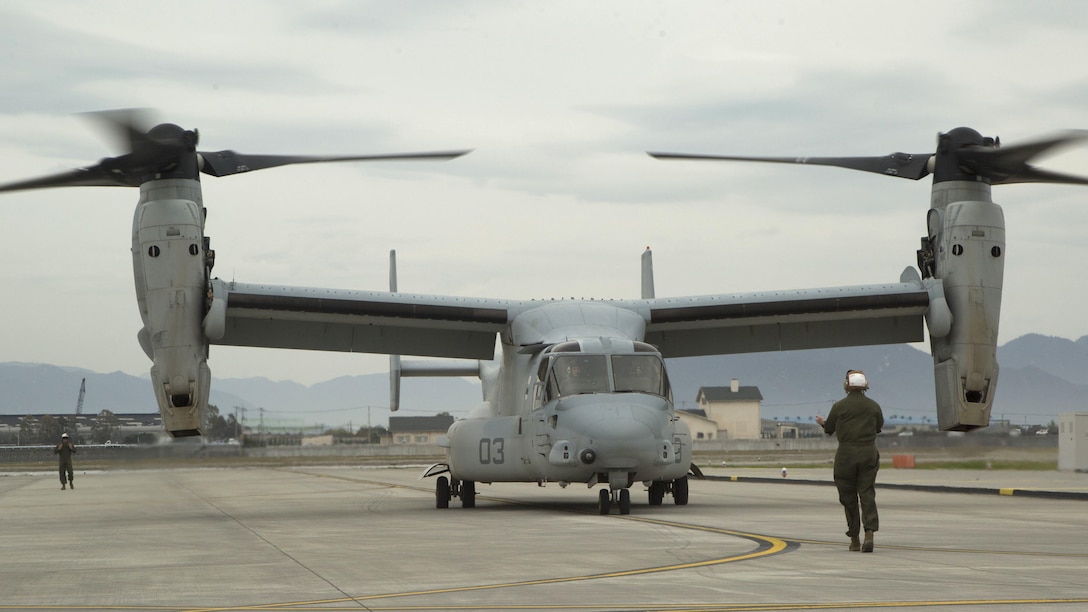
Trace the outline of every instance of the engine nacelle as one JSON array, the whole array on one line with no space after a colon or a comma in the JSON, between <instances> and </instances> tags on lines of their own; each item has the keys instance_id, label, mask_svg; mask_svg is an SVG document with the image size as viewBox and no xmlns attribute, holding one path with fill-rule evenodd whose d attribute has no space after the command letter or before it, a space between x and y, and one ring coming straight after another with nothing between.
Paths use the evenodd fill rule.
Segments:
<instances>
[{"instance_id":1,"label":"engine nacelle","mask_svg":"<svg viewBox=\"0 0 1088 612\"><path fill-rule=\"evenodd\" d=\"M174 437L202 435L203 415L208 402L211 376L207 363L208 343L202 324L206 308L208 256L203 235L203 215L198 182L186 179L169 179L147 182L141 188L141 199L134 216L132 252L137 299L144 325L139 334L140 344L154 363L150 372L154 391L166 430Z\"/></svg>"},{"instance_id":2,"label":"engine nacelle","mask_svg":"<svg viewBox=\"0 0 1088 612\"><path fill-rule=\"evenodd\" d=\"M936 401L939 428L948 431L965 431L987 426L996 389L999 368L996 357L1005 249L1005 230L1002 209L990 199L990 185L983 182L950 181L934 184L932 207L930 211L928 243L932 249L933 276L941 281L952 321L945 334L931 332L930 338L935 370Z\"/></svg>"}]
</instances>

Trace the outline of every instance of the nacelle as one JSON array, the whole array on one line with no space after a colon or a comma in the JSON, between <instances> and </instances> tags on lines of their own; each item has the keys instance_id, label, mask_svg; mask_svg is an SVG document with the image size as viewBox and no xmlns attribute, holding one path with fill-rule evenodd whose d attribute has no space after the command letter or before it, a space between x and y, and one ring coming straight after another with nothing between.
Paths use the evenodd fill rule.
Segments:
<instances>
[{"instance_id":1,"label":"nacelle","mask_svg":"<svg viewBox=\"0 0 1088 612\"><path fill-rule=\"evenodd\" d=\"M933 262L930 272L941 283L951 318L947 331L930 328L931 349L934 361L937 411L940 430L965 431L987 426L996 389L999 368L996 358L1005 246L1005 230L1002 209L990 200L990 185L982 182L950 181L933 185L933 206L929 213L928 259Z\"/></svg>"},{"instance_id":2,"label":"nacelle","mask_svg":"<svg viewBox=\"0 0 1088 612\"><path fill-rule=\"evenodd\" d=\"M202 414L208 403L211 375L207 364L208 344L202 324L206 308L208 254L203 236L203 212L199 202L199 185L194 199L184 198L192 192L187 183L197 183L189 180L151 181L141 187L141 200L134 215L132 252L137 299L144 325L139 334L140 344L154 363L150 371L152 383L165 428L174 437L202 435Z\"/></svg>"}]
</instances>

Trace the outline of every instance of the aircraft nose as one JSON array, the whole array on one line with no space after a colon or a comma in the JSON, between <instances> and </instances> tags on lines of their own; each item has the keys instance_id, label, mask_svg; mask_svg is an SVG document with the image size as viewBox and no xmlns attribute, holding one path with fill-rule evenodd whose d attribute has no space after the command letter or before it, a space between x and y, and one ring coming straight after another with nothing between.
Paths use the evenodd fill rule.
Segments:
<instances>
[{"instance_id":1,"label":"aircraft nose","mask_svg":"<svg viewBox=\"0 0 1088 612\"><path fill-rule=\"evenodd\" d=\"M599 440L637 440L660 435L661 426L665 423L664 412L657 414L645 406L624 404L620 405L599 406L595 409L581 411L578 416L579 424L572 424L586 436Z\"/></svg>"},{"instance_id":2,"label":"aircraft nose","mask_svg":"<svg viewBox=\"0 0 1088 612\"><path fill-rule=\"evenodd\" d=\"M578 464L591 465L597 468L632 468L639 465L653 463L661 452L669 453L672 437L669 433L669 413L664 399L650 397L632 398L610 397L597 397L592 401L587 397L568 404L559 411L558 420L560 440L548 458L554 464L573 465ZM663 444L669 447L662 452Z\"/></svg>"}]
</instances>

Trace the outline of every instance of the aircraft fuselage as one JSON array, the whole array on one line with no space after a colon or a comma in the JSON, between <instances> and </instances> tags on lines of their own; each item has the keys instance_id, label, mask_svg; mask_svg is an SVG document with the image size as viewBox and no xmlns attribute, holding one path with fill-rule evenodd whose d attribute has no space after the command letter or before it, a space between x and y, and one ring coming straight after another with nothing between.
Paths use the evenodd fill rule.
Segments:
<instances>
[{"instance_id":1,"label":"aircraft fuselage","mask_svg":"<svg viewBox=\"0 0 1088 612\"><path fill-rule=\"evenodd\" d=\"M623 490L639 481L660 486L686 476L692 460L690 430L676 416L664 362L656 348L641 341L643 319L630 311L600 301L547 303L517 315L508 329L495 367L481 367L485 402L465 419L455 422L448 431L450 476L456 481L607 484L611 492Z\"/></svg>"}]
</instances>

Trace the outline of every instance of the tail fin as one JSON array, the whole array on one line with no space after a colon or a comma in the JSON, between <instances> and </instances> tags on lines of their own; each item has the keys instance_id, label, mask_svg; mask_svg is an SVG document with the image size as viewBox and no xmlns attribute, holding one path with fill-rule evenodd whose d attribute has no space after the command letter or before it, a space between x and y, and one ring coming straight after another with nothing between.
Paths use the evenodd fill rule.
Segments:
<instances>
[{"instance_id":1,"label":"tail fin","mask_svg":"<svg viewBox=\"0 0 1088 612\"><path fill-rule=\"evenodd\" d=\"M655 293L653 273L652 251L648 245L642 256L641 265L641 299L651 299L655 298Z\"/></svg>"},{"instance_id":2,"label":"tail fin","mask_svg":"<svg viewBox=\"0 0 1088 612\"><path fill-rule=\"evenodd\" d=\"M390 355L390 411L395 412L399 410L400 390L401 366L400 355Z\"/></svg>"},{"instance_id":3,"label":"tail fin","mask_svg":"<svg viewBox=\"0 0 1088 612\"><path fill-rule=\"evenodd\" d=\"M390 355L390 408L391 412L395 412L399 410L400 390L401 366L400 355ZM396 262L395 250L390 250L389 257L389 285L391 293L397 293Z\"/></svg>"},{"instance_id":4,"label":"tail fin","mask_svg":"<svg viewBox=\"0 0 1088 612\"><path fill-rule=\"evenodd\" d=\"M395 293L398 291L397 286L396 261L396 250L390 250L389 259L389 284L391 293Z\"/></svg>"},{"instance_id":5,"label":"tail fin","mask_svg":"<svg viewBox=\"0 0 1088 612\"><path fill-rule=\"evenodd\" d=\"M459 362L418 361L406 363L402 363L400 355L390 355L390 412L398 412L400 399L400 383L402 377L461 377L480 376L481 367L479 361L474 361L467 363ZM397 292L397 286L395 250L390 250L390 292Z\"/></svg>"}]
</instances>

